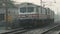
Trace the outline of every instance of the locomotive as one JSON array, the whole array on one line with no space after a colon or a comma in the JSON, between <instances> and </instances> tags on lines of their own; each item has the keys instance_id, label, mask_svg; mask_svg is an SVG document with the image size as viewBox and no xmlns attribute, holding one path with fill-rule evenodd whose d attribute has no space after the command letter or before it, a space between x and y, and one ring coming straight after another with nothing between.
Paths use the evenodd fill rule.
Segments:
<instances>
[{"instance_id":1,"label":"locomotive","mask_svg":"<svg viewBox=\"0 0 60 34\"><path fill-rule=\"evenodd\" d=\"M45 8L41 6L36 5L32 3L21 3L19 7L18 5L18 13L16 21L12 24L16 26L14 27L20 27L20 26L24 27L35 26L41 26L47 24L54 23L54 11L50 10L49 8Z\"/></svg>"}]
</instances>

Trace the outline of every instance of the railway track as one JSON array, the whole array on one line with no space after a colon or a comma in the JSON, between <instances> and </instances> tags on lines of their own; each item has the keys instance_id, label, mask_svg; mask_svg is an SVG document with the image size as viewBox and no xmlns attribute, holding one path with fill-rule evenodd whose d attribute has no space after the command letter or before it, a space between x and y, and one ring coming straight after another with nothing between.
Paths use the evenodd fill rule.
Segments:
<instances>
[{"instance_id":1,"label":"railway track","mask_svg":"<svg viewBox=\"0 0 60 34\"><path fill-rule=\"evenodd\" d=\"M60 27L60 24L59 23L55 23L44 27L35 29L22 33L23 34L45 34L52 30L56 29L59 25Z\"/></svg>"},{"instance_id":2,"label":"railway track","mask_svg":"<svg viewBox=\"0 0 60 34\"><path fill-rule=\"evenodd\" d=\"M23 28L19 28L17 29L11 30L7 32L1 34L20 34L26 32L30 30L35 30L33 29L27 29ZM60 28L60 24L59 24L55 26L53 26L53 27L49 29L41 32L41 34L47 34L51 32L53 30L58 30L58 28ZM42 29L44 30L44 28ZM60 30L60 29L59 29L59 30Z\"/></svg>"},{"instance_id":3,"label":"railway track","mask_svg":"<svg viewBox=\"0 0 60 34\"><path fill-rule=\"evenodd\" d=\"M40 34L60 34L60 24L56 26Z\"/></svg>"},{"instance_id":4,"label":"railway track","mask_svg":"<svg viewBox=\"0 0 60 34\"><path fill-rule=\"evenodd\" d=\"M21 28L17 28L19 29L14 29L4 33L0 33L3 34L15 34L22 33L28 31L27 29Z\"/></svg>"},{"instance_id":5,"label":"railway track","mask_svg":"<svg viewBox=\"0 0 60 34\"><path fill-rule=\"evenodd\" d=\"M28 28L17 28L19 29L14 29L6 32L4 33L0 33L1 34L20 34L26 32L33 29Z\"/></svg>"}]
</instances>

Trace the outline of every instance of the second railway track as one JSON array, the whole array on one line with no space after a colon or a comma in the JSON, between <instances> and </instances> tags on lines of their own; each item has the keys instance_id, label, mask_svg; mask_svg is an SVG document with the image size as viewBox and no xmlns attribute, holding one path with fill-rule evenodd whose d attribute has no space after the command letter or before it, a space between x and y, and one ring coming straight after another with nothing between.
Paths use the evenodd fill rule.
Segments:
<instances>
[{"instance_id":1,"label":"second railway track","mask_svg":"<svg viewBox=\"0 0 60 34\"><path fill-rule=\"evenodd\" d=\"M59 34L60 30L60 24L56 26L40 34L57 34L57 31Z\"/></svg>"},{"instance_id":2,"label":"second railway track","mask_svg":"<svg viewBox=\"0 0 60 34\"><path fill-rule=\"evenodd\" d=\"M17 29L11 30L7 32L3 33L0 34L15 34L25 32L28 30L23 28L19 28Z\"/></svg>"}]
</instances>

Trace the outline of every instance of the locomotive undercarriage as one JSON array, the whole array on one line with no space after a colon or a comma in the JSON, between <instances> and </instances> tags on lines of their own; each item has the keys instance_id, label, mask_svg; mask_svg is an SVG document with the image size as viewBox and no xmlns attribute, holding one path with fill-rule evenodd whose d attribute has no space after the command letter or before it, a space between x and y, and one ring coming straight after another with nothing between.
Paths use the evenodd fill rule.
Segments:
<instances>
[{"instance_id":1,"label":"locomotive undercarriage","mask_svg":"<svg viewBox=\"0 0 60 34\"><path fill-rule=\"evenodd\" d=\"M50 24L54 22L54 19L24 19L20 20L20 19L16 21L15 21L12 26L15 28L23 27L27 28L25 27L38 27Z\"/></svg>"}]
</instances>

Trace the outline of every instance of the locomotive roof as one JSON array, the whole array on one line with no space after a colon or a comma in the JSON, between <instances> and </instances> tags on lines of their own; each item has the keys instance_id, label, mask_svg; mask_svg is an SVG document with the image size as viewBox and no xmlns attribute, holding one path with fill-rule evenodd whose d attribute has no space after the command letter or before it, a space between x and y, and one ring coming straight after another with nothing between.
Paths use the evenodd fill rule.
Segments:
<instances>
[{"instance_id":1,"label":"locomotive roof","mask_svg":"<svg viewBox=\"0 0 60 34\"><path fill-rule=\"evenodd\" d=\"M32 6L44 8L44 7L31 3L27 2L23 2L25 3L18 4L17 7L18 8L19 7L23 7L31 5ZM46 8L44 9L50 10L50 8ZM53 10L50 11L55 12Z\"/></svg>"},{"instance_id":2,"label":"locomotive roof","mask_svg":"<svg viewBox=\"0 0 60 34\"><path fill-rule=\"evenodd\" d=\"M25 6L29 5L27 6L31 5L37 7L43 7L32 3L26 2L23 3L17 5L17 7L18 7L27 5Z\"/></svg>"}]
</instances>

